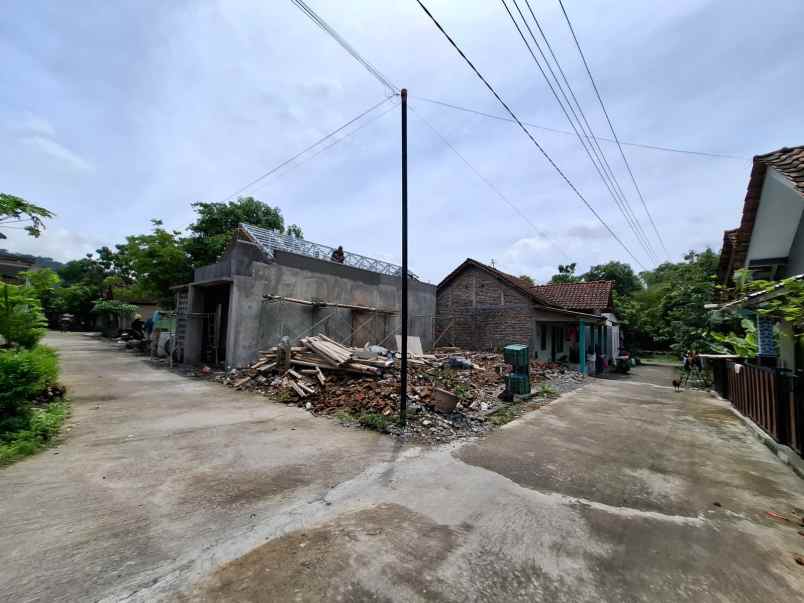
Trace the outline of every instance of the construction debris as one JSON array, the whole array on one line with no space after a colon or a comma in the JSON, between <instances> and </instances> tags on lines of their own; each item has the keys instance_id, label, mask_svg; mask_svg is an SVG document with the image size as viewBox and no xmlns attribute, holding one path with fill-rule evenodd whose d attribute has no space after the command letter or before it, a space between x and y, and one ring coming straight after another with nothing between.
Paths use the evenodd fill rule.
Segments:
<instances>
[{"instance_id":1,"label":"construction debris","mask_svg":"<svg viewBox=\"0 0 804 603\"><path fill-rule=\"evenodd\" d=\"M495 413L511 413L511 406L498 398L504 386L504 377L510 370L499 353L475 353L454 349L436 349L433 354L408 354L408 423L404 430L398 426L400 375L400 354L375 346L360 348L345 346L324 335L301 338L296 346L285 340L271 349L259 353L259 359L247 368L214 374L212 378L237 389L254 391L288 404L294 404L320 415L333 415L343 422L358 424L412 439L437 442L485 433L501 422L494 419ZM534 385L530 407L536 407L548 399L579 386L584 378L579 373L556 364L546 364L533 361L530 365L531 381Z\"/></svg>"}]
</instances>

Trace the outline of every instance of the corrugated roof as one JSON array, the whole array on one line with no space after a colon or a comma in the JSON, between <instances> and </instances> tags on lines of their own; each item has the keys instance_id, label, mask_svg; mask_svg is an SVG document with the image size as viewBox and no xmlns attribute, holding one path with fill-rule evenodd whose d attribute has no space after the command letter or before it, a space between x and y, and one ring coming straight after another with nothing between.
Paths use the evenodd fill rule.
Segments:
<instances>
[{"instance_id":1,"label":"corrugated roof","mask_svg":"<svg viewBox=\"0 0 804 603\"><path fill-rule=\"evenodd\" d=\"M595 281L591 282L571 283L555 283L533 286L532 291L541 297L546 299L553 304L574 310L592 310L603 311L611 308L612 302L613 281Z\"/></svg>"},{"instance_id":2,"label":"corrugated roof","mask_svg":"<svg viewBox=\"0 0 804 603\"><path fill-rule=\"evenodd\" d=\"M241 229L251 241L257 244L271 259L275 250L285 251L323 260L330 261L335 248L285 234L275 230L271 230L247 224L240 224ZM397 265L344 250L344 265L398 277L402 274L402 267ZM415 274L408 272L411 278L417 278Z\"/></svg>"}]
</instances>

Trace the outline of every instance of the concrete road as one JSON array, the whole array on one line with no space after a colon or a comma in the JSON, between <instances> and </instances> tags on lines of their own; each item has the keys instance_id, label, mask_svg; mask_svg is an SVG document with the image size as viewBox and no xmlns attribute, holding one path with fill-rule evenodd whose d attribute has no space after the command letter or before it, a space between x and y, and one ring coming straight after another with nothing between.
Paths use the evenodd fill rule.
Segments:
<instances>
[{"instance_id":1,"label":"concrete road","mask_svg":"<svg viewBox=\"0 0 804 603\"><path fill-rule=\"evenodd\" d=\"M54 335L49 342L59 348L74 403L73 427L61 447L0 470L0 601L157 601L791 601L804 593L804 570L792 556L804 552L804 539L794 526L768 519L767 510L789 515L804 505L804 483L757 441L723 404L699 392L676 393L670 388L634 380L598 380L478 441L438 448L401 447L389 438L339 427L334 422L212 384L192 381L152 367L133 355L111 351L109 344L77 335Z\"/></svg>"}]
</instances>

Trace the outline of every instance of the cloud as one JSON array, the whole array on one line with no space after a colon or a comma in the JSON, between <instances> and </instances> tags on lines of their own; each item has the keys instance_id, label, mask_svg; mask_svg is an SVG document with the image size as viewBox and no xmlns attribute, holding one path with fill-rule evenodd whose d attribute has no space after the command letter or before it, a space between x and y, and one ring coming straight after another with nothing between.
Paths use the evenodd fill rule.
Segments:
<instances>
[{"instance_id":1,"label":"cloud","mask_svg":"<svg viewBox=\"0 0 804 603\"><path fill-rule=\"evenodd\" d=\"M1 241L0 246L11 252L23 253L49 257L61 261L68 261L74 259L79 259L87 253L91 253L106 243L94 237L56 225L49 225L38 238L32 237L22 230L5 230L7 239Z\"/></svg>"},{"instance_id":2,"label":"cloud","mask_svg":"<svg viewBox=\"0 0 804 603\"><path fill-rule=\"evenodd\" d=\"M53 139L38 135L36 136L27 136L22 138L22 142L39 151L61 161L65 164L79 171L94 172L95 168L91 163Z\"/></svg>"},{"instance_id":3,"label":"cloud","mask_svg":"<svg viewBox=\"0 0 804 603\"><path fill-rule=\"evenodd\" d=\"M51 138L55 138L55 129L47 119L34 115L31 111L26 111L20 121L12 124L12 129L19 131L24 134L31 135L37 135Z\"/></svg>"},{"instance_id":4,"label":"cloud","mask_svg":"<svg viewBox=\"0 0 804 603\"><path fill-rule=\"evenodd\" d=\"M610 235L606 229L602 226L574 225L567 229L566 232L567 237L585 240L594 239L607 239Z\"/></svg>"}]
</instances>

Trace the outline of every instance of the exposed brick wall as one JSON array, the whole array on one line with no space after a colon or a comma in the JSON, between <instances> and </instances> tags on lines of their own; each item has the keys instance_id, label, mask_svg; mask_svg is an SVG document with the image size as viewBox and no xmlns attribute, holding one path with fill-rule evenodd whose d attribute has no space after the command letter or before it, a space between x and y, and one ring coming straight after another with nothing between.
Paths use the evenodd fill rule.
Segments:
<instances>
[{"instance_id":1,"label":"exposed brick wall","mask_svg":"<svg viewBox=\"0 0 804 603\"><path fill-rule=\"evenodd\" d=\"M473 350L492 350L509 343L530 344L533 314L531 301L523 294L484 271L470 267L457 276L437 293L437 305L436 338L447 330L438 345L453 345Z\"/></svg>"}]
</instances>

